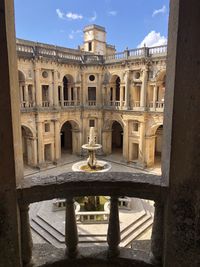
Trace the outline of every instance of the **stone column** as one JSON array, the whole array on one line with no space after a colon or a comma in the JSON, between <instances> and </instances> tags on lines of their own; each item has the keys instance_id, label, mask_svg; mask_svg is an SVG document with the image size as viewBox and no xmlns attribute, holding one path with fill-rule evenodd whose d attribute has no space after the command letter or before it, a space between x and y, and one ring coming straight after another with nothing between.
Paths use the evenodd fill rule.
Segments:
<instances>
[{"instance_id":1,"label":"stone column","mask_svg":"<svg viewBox=\"0 0 200 267\"><path fill-rule=\"evenodd\" d=\"M139 125L139 134L140 138L139 143L139 161L143 166L145 163L145 122L140 122Z\"/></svg>"},{"instance_id":2,"label":"stone column","mask_svg":"<svg viewBox=\"0 0 200 267\"><path fill-rule=\"evenodd\" d=\"M53 94L54 86L53 77L53 73L54 72L50 71L50 77L49 92L49 106L52 107L53 105Z\"/></svg>"},{"instance_id":3,"label":"stone column","mask_svg":"<svg viewBox=\"0 0 200 267\"><path fill-rule=\"evenodd\" d=\"M78 100L77 97L77 86L75 84L74 89L74 101L76 107L77 105Z\"/></svg>"},{"instance_id":4,"label":"stone column","mask_svg":"<svg viewBox=\"0 0 200 267\"><path fill-rule=\"evenodd\" d=\"M35 90L35 86L33 83L32 88L32 97L33 107L35 107L36 99Z\"/></svg>"},{"instance_id":5,"label":"stone column","mask_svg":"<svg viewBox=\"0 0 200 267\"><path fill-rule=\"evenodd\" d=\"M57 71L53 71L53 102L55 107L58 107L58 73Z\"/></svg>"},{"instance_id":6,"label":"stone column","mask_svg":"<svg viewBox=\"0 0 200 267\"><path fill-rule=\"evenodd\" d=\"M20 92L20 100L21 104L22 104L24 100L23 97L23 86L20 84L19 88Z\"/></svg>"},{"instance_id":7,"label":"stone column","mask_svg":"<svg viewBox=\"0 0 200 267\"><path fill-rule=\"evenodd\" d=\"M121 110L123 106L123 98L124 88L124 84L120 84L120 106Z\"/></svg>"},{"instance_id":8,"label":"stone column","mask_svg":"<svg viewBox=\"0 0 200 267\"><path fill-rule=\"evenodd\" d=\"M27 204L22 204L19 206L20 210L20 214L21 232L21 247L22 261L24 265L30 264L32 256L32 251L33 245L31 232L29 218L29 212L28 214L29 209L29 205Z\"/></svg>"},{"instance_id":9,"label":"stone column","mask_svg":"<svg viewBox=\"0 0 200 267\"><path fill-rule=\"evenodd\" d=\"M116 86L114 84L111 86L113 89L113 97L112 100L114 104L116 100Z\"/></svg>"},{"instance_id":10,"label":"stone column","mask_svg":"<svg viewBox=\"0 0 200 267\"><path fill-rule=\"evenodd\" d=\"M153 136L146 136L145 141L145 164L148 168L149 167L153 166L154 162L155 154L155 135L151 135Z\"/></svg>"},{"instance_id":11,"label":"stone column","mask_svg":"<svg viewBox=\"0 0 200 267\"><path fill-rule=\"evenodd\" d=\"M71 87L72 89L71 83L68 87L68 101L71 101Z\"/></svg>"},{"instance_id":12,"label":"stone column","mask_svg":"<svg viewBox=\"0 0 200 267\"><path fill-rule=\"evenodd\" d=\"M38 163L41 164L44 162L44 150L43 135L43 123L39 121L37 123L37 129L38 145Z\"/></svg>"},{"instance_id":13,"label":"stone column","mask_svg":"<svg viewBox=\"0 0 200 267\"><path fill-rule=\"evenodd\" d=\"M108 254L109 257L115 257L119 255L119 251L120 235L119 215L118 206L118 198L112 196L110 202L111 202L110 207L110 212L108 229L107 238L108 243L109 247Z\"/></svg>"},{"instance_id":14,"label":"stone column","mask_svg":"<svg viewBox=\"0 0 200 267\"><path fill-rule=\"evenodd\" d=\"M60 133L60 124L58 120L55 120L54 129L54 134L55 150L55 161L57 162L61 157L61 149L60 138L61 140Z\"/></svg>"},{"instance_id":15,"label":"stone column","mask_svg":"<svg viewBox=\"0 0 200 267\"><path fill-rule=\"evenodd\" d=\"M42 91L40 83L40 69L35 69L35 81L36 97L36 105L37 107L41 107L42 105Z\"/></svg>"},{"instance_id":16,"label":"stone column","mask_svg":"<svg viewBox=\"0 0 200 267\"><path fill-rule=\"evenodd\" d=\"M129 152L128 139L128 135L129 129L128 124L128 120L126 120L124 121L123 134L123 160L126 162L128 162L129 158Z\"/></svg>"},{"instance_id":17,"label":"stone column","mask_svg":"<svg viewBox=\"0 0 200 267\"><path fill-rule=\"evenodd\" d=\"M146 106L147 89L147 87L148 73L148 69L145 67L144 71L143 69L142 82L141 90L140 103L140 107L145 108Z\"/></svg>"},{"instance_id":18,"label":"stone column","mask_svg":"<svg viewBox=\"0 0 200 267\"><path fill-rule=\"evenodd\" d=\"M129 71L126 72L125 81L125 103L124 107L125 109L129 109L130 108L129 97L129 92L130 94L129 89L129 85L130 87L129 83L129 79L130 73Z\"/></svg>"},{"instance_id":19,"label":"stone column","mask_svg":"<svg viewBox=\"0 0 200 267\"><path fill-rule=\"evenodd\" d=\"M67 248L67 252L69 257L72 258L76 257L78 250L77 251L78 239L78 234L76 222L76 218L74 205L74 201L72 197L68 197L66 200L66 213L65 232L65 241Z\"/></svg>"},{"instance_id":20,"label":"stone column","mask_svg":"<svg viewBox=\"0 0 200 267\"><path fill-rule=\"evenodd\" d=\"M60 87L60 93L61 103L61 107L64 107L64 94L63 89L64 91L63 86L62 84Z\"/></svg>"},{"instance_id":21,"label":"stone column","mask_svg":"<svg viewBox=\"0 0 200 267\"><path fill-rule=\"evenodd\" d=\"M25 103L25 107L29 107L29 103L28 90L28 84L25 84L24 91Z\"/></svg>"},{"instance_id":22,"label":"stone column","mask_svg":"<svg viewBox=\"0 0 200 267\"><path fill-rule=\"evenodd\" d=\"M163 259L163 237L164 213L164 203L163 205L161 198L160 200L156 200L154 206L155 206L154 219L152 232L151 241L151 261L155 264L160 264L161 266Z\"/></svg>"},{"instance_id":23,"label":"stone column","mask_svg":"<svg viewBox=\"0 0 200 267\"><path fill-rule=\"evenodd\" d=\"M157 85L154 85L153 90L153 108L156 109L156 105L157 91Z\"/></svg>"}]
</instances>

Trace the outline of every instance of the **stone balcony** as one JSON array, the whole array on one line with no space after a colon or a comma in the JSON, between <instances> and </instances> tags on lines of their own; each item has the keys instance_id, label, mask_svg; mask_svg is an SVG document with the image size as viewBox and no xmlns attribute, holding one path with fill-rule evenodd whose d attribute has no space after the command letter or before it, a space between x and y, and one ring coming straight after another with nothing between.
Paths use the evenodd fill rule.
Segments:
<instances>
[{"instance_id":1,"label":"stone balcony","mask_svg":"<svg viewBox=\"0 0 200 267\"><path fill-rule=\"evenodd\" d=\"M140 58L153 57L166 57L167 53L167 47L166 45L148 48L148 47L126 50L122 52L116 53L112 55L103 56L101 55L96 55L89 53L83 52L79 50L71 49L37 43L27 41L18 39L16 47L18 57L23 58L48 58L61 63L71 62L79 64L93 65L97 65L108 64L128 60L132 60Z\"/></svg>"},{"instance_id":2,"label":"stone balcony","mask_svg":"<svg viewBox=\"0 0 200 267\"><path fill-rule=\"evenodd\" d=\"M160 176L147 174L119 173L92 174L68 172L57 176L49 176L41 178L28 178L24 179L17 189L19 207L20 209L21 231L21 252L24 266L28 266L33 259L33 266L65 266L70 263L73 266L123 266L159 266L155 263L162 263L163 227L162 221L163 217L163 202L166 197L167 191L167 187L162 184ZM151 253L127 248L119 248L120 238L120 227L118 205L118 198L123 195L144 199L155 200L155 209L154 222L151 243ZM111 197L111 204L107 236L107 240L108 246L95 246L88 248L79 248L78 243L78 236L73 197L87 195L106 195ZM66 198L65 240L66 249L58 249L48 244L32 246L32 239L30 229L28 210L29 204L46 200L50 200L56 198Z\"/></svg>"}]
</instances>

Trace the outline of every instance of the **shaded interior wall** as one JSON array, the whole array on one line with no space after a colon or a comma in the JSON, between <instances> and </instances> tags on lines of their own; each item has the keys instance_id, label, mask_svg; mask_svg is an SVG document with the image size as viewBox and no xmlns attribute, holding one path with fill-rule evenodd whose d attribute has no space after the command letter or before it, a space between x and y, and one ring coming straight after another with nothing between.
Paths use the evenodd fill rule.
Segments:
<instances>
[{"instance_id":1,"label":"shaded interior wall","mask_svg":"<svg viewBox=\"0 0 200 267\"><path fill-rule=\"evenodd\" d=\"M121 126L118 122L114 122L112 128L112 149L118 148L122 148L123 146L123 130Z\"/></svg>"}]
</instances>

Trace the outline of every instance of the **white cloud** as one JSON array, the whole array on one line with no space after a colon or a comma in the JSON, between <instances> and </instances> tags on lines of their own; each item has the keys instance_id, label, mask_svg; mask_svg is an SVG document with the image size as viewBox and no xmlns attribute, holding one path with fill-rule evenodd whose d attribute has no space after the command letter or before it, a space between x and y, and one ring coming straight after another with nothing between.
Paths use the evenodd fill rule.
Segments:
<instances>
[{"instance_id":1,"label":"white cloud","mask_svg":"<svg viewBox=\"0 0 200 267\"><path fill-rule=\"evenodd\" d=\"M114 10L111 11L110 12L109 10L108 15L112 16L116 16L118 12Z\"/></svg>"},{"instance_id":2,"label":"white cloud","mask_svg":"<svg viewBox=\"0 0 200 267\"><path fill-rule=\"evenodd\" d=\"M97 17L97 15L96 11L94 11L94 15L88 19L90 20L88 21L92 22L96 21Z\"/></svg>"},{"instance_id":3,"label":"white cloud","mask_svg":"<svg viewBox=\"0 0 200 267\"><path fill-rule=\"evenodd\" d=\"M83 19L83 16L80 14L70 12L69 11L66 15L67 18L73 20Z\"/></svg>"},{"instance_id":4,"label":"white cloud","mask_svg":"<svg viewBox=\"0 0 200 267\"><path fill-rule=\"evenodd\" d=\"M70 34L68 35L69 39L72 39L70 40L74 39L74 35L73 34Z\"/></svg>"},{"instance_id":5,"label":"white cloud","mask_svg":"<svg viewBox=\"0 0 200 267\"><path fill-rule=\"evenodd\" d=\"M60 19L64 19L65 18L65 14L59 9L56 9L56 12L57 14Z\"/></svg>"},{"instance_id":6,"label":"white cloud","mask_svg":"<svg viewBox=\"0 0 200 267\"><path fill-rule=\"evenodd\" d=\"M164 4L163 7L159 9L153 11L152 16L153 17L159 14L163 14L166 13L166 7Z\"/></svg>"},{"instance_id":7,"label":"white cloud","mask_svg":"<svg viewBox=\"0 0 200 267\"><path fill-rule=\"evenodd\" d=\"M144 47L144 45L148 47L158 46L162 45L166 45L167 43L167 38L164 36L160 36L162 35L158 32L153 31L149 32L143 40L138 46L138 48L143 47Z\"/></svg>"}]
</instances>

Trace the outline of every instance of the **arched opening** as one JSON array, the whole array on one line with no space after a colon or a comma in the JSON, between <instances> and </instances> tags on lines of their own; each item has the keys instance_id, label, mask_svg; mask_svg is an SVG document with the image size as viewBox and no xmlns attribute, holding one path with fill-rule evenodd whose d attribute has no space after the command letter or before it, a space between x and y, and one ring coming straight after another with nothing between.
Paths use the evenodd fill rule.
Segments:
<instances>
[{"instance_id":1,"label":"arched opening","mask_svg":"<svg viewBox=\"0 0 200 267\"><path fill-rule=\"evenodd\" d=\"M156 103L156 108L163 108L164 106L165 89L166 77L166 71L162 71L158 76L156 80L156 97L155 95Z\"/></svg>"},{"instance_id":2,"label":"arched opening","mask_svg":"<svg viewBox=\"0 0 200 267\"><path fill-rule=\"evenodd\" d=\"M68 121L69 122L65 122L61 129L61 151L62 155L64 152L64 154L68 153L71 154L72 152L72 126L70 122Z\"/></svg>"},{"instance_id":3,"label":"arched opening","mask_svg":"<svg viewBox=\"0 0 200 267\"><path fill-rule=\"evenodd\" d=\"M18 77L19 85L20 93L20 97L21 107L25 107L25 74L24 76L23 72L18 70Z\"/></svg>"},{"instance_id":4,"label":"arched opening","mask_svg":"<svg viewBox=\"0 0 200 267\"><path fill-rule=\"evenodd\" d=\"M160 167L161 165L162 150L162 146L163 132L163 125L160 125L157 129L155 133L155 142L154 159L154 164L156 167Z\"/></svg>"},{"instance_id":5,"label":"arched opening","mask_svg":"<svg viewBox=\"0 0 200 267\"><path fill-rule=\"evenodd\" d=\"M116 75L114 75L113 77L112 75L110 86L111 84L110 91L110 96L111 106L112 104L116 106L119 105L120 101L120 77Z\"/></svg>"},{"instance_id":6,"label":"arched opening","mask_svg":"<svg viewBox=\"0 0 200 267\"><path fill-rule=\"evenodd\" d=\"M74 99L74 94L73 81L73 77L70 75L65 75L63 78L63 96L64 106L66 106L71 105L71 101L75 100Z\"/></svg>"},{"instance_id":7,"label":"arched opening","mask_svg":"<svg viewBox=\"0 0 200 267\"><path fill-rule=\"evenodd\" d=\"M112 154L114 153L118 154L122 154L123 152L123 129L119 122L115 121L114 121L112 125Z\"/></svg>"},{"instance_id":8,"label":"arched opening","mask_svg":"<svg viewBox=\"0 0 200 267\"><path fill-rule=\"evenodd\" d=\"M33 142L34 142L33 138L33 134L29 128L25 126L23 126L21 127L22 133L22 145L23 157L24 167L27 166L33 166L35 165L34 158L34 146Z\"/></svg>"},{"instance_id":9,"label":"arched opening","mask_svg":"<svg viewBox=\"0 0 200 267\"><path fill-rule=\"evenodd\" d=\"M62 126L60 132L60 136L61 154L61 159L65 161L65 160L69 159L69 156L73 154L79 154L80 150L80 146L79 141L80 143L79 132L79 128L78 124L74 121L66 121Z\"/></svg>"}]
</instances>

